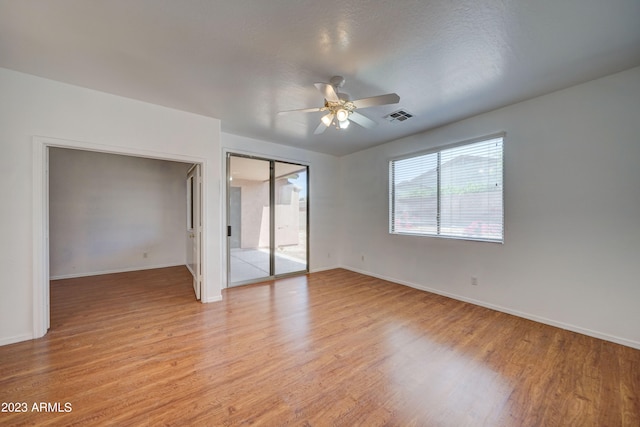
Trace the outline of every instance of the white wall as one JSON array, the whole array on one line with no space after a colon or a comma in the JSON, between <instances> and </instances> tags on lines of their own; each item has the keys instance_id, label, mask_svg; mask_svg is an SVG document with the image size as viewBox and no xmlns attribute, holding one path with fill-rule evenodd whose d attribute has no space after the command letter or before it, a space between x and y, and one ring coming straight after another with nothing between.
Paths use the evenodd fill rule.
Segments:
<instances>
[{"instance_id":1,"label":"white wall","mask_svg":"<svg viewBox=\"0 0 640 427\"><path fill-rule=\"evenodd\" d=\"M191 164L70 149L51 148L49 154L50 275L52 279L122 271L128 271L186 264L185 234L186 230L186 176Z\"/></svg>"},{"instance_id":2,"label":"white wall","mask_svg":"<svg viewBox=\"0 0 640 427\"><path fill-rule=\"evenodd\" d=\"M284 160L309 165L309 203L308 207L310 227L309 233L310 255L309 267L310 271L317 271L339 267L340 248L339 243L340 235L338 226L340 222L340 215L339 194L340 188L339 161L336 157L254 139L246 138L222 132L222 142L223 150L236 153L249 154L280 160Z\"/></svg>"},{"instance_id":3,"label":"white wall","mask_svg":"<svg viewBox=\"0 0 640 427\"><path fill-rule=\"evenodd\" d=\"M0 234L2 241L0 248L0 345L32 338L36 329L33 310L34 292L34 260L37 256L34 246L34 218L41 214L31 209L39 203L34 196L33 167L34 161L34 136L58 138L61 145L74 144L78 147L113 152L134 153L151 157L204 163L204 190L206 222L204 256L207 279L203 286L204 301L220 299L220 251L221 247L220 196L220 124L218 120L94 91L3 69L0 69L0 168L3 178L0 182Z\"/></svg>"},{"instance_id":4,"label":"white wall","mask_svg":"<svg viewBox=\"0 0 640 427\"><path fill-rule=\"evenodd\" d=\"M405 138L341 158L344 193L344 230L340 241L344 249L342 264L348 268L510 312L526 317L640 348L640 149L640 67L514 105L415 136ZM494 133L505 130L505 245L421 237L388 235L388 161L391 157ZM471 286L471 276L478 277L479 286Z\"/></svg>"},{"instance_id":5,"label":"white wall","mask_svg":"<svg viewBox=\"0 0 640 427\"><path fill-rule=\"evenodd\" d=\"M220 134L220 121L6 70L0 68L0 168L3 178L0 184L0 237L0 345L33 338L34 224L34 170L33 136L58 137L62 144L110 152L145 153L150 157L203 162L206 227L204 300L217 300L225 277L222 227L224 162L220 148L232 151L310 164L310 269L314 271L341 266L463 299L640 348L640 278L640 168L637 164L640 159L640 67L627 71L341 158L227 134ZM492 133L505 130L505 245L389 235L387 218L388 158ZM471 275L479 278L479 286L470 286Z\"/></svg>"}]
</instances>

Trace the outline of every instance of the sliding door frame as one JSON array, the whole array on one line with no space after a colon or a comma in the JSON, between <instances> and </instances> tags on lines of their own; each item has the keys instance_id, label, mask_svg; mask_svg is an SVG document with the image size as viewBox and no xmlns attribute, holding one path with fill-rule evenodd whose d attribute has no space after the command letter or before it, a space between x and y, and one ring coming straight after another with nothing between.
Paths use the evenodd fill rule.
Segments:
<instances>
[{"instance_id":1,"label":"sliding door frame","mask_svg":"<svg viewBox=\"0 0 640 427\"><path fill-rule=\"evenodd\" d=\"M286 160L226 150L225 155L226 175L225 195L226 211L225 216L226 222L225 226L226 244L226 287L256 283L283 277L303 275L309 273L310 247L310 191L309 187L310 179L310 165L290 160ZM270 275L263 277L240 282L231 282L231 190L231 157L236 157L269 162L269 265ZM299 166L306 171L306 204L305 227L306 232L305 253L305 270L276 274L276 235L275 231L276 223L275 183L276 175L275 167L276 163L281 163Z\"/></svg>"}]
</instances>

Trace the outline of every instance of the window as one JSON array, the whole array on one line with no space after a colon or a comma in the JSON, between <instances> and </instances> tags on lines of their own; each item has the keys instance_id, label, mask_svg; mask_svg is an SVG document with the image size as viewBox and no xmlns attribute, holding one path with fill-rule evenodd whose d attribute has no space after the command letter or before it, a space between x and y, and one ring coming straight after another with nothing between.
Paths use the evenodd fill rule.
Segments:
<instances>
[{"instance_id":1,"label":"window","mask_svg":"<svg viewBox=\"0 0 640 427\"><path fill-rule=\"evenodd\" d=\"M503 135L454 146L390 161L389 207L390 211L390 233L445 237L496 242L503 242Z\"/></svg>"}]
</instances>

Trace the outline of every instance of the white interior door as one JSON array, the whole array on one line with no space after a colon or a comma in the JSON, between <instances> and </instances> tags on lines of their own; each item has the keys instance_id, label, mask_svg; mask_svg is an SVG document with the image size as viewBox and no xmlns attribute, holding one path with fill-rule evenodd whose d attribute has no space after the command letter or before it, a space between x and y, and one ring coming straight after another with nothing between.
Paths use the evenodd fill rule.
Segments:
<instances>
[{"instance_id":1,"label":"white interior door","mask_svg":"<svg viewBox=\"0 0 640 427\"><path fill-rule=\"evenodd\" d=\"M202 189L201 168L199 164L195 164L189 171L187 177L187 265L193 276L193 287L197 301L201 299L202 266L201 257L202 228L201 213L201 201Z\"/></svg>"}]
</instances>

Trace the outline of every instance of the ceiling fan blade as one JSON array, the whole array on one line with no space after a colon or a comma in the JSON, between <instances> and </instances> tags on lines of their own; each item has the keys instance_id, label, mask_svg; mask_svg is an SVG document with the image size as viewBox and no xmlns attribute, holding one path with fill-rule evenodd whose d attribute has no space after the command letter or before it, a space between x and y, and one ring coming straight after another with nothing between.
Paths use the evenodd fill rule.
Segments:
<instances>
[{"instance_id":1,"label":"ceiling fan blade","mask_svg":"<svg viewBox=\"0 0 640 427\"><path fill-rule=\"evenodd\" d=\"M315 87L321 92L326 100L332 102L340 102L340 99L335 91L334 87L332 85L325 83L314 83Z\"/></svg>"},{"instance_id":2,"label":"ceiling fan blade","mask_svg":"<svg viewBox=\"0 0 640 427\"><path fill-rule=\"evenodd\" d=\"M323 133L327 128L327 126L323 125L325 124L321 122L317 127L314 132L314 135L318 135Z\"/></svg>"},{"instance_id":3,"label":"ceiling fan blade","mask_svg":"<svg viewBox=\"0 0 640 427\"><path fill-rule=\"evenodd\" d=\"M350 120L361 126L365 128L371 128L377 126L377 123L374 121L361 114L356 112L352 112L349 116L349 120Z\"/></svg>"},{"instance_id":4,"label":"ceiling fan blade","mask_svg":"<svg viewBox=\"0 0 640 427\"><path fill-rule=\"evenodd\" d=\"M278 114L290 113L301 112L315 112L322 111L324 107L316 107L318 108L313 108L299 109L291 110L279 111Z\"/></svg>"},{"instance_id":5,"label":"ceiling fan blade","mask_svg":"<svg viewBox=\"0 0 640 427\"><path fill-rule=\"evenodd\" d=\"M390 94L381 95L352 101L356 108L363 108L382 105L393 104L400 102L400 97L395 93L388 93Z\"/></svg>"}]
</instances>

